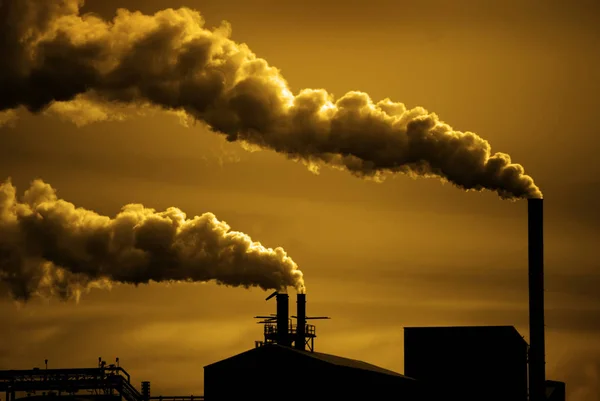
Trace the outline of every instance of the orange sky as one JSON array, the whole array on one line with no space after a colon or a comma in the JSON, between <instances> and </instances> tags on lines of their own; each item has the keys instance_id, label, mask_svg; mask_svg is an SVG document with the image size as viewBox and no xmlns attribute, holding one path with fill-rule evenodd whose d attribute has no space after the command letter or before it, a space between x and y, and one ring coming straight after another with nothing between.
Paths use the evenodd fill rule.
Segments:
<instances>
[{"instance_id":1,"label":"orange sky","mask_svg":"<svg viewBox=\"0 0 600 401\"><path fill-rule=\"evenodd\" d=\"M0 178L11 176L21 193L33 178L41 177L58 189L60 197L103 214L114 215L125 203L137 202L160 209L175 205L191 215L209 212L269 247L283 246L305 272L309 314L328 315L334 319L317 325L316 350L362 360L402 373L402 326L510 324L527 337L527 248L526 203L502 201L493 193L466 193L432 179L414 180L401 176L378 185L329 168L314 176L303 166L269 151L250 153L197 125L186 129L171 115L161 114L119 122L105 122L79 127L54 117L21 114L16 124L0 128ZM118 6L148 12L183 5L200 10L211 27L225 19L232 23L234 40L247 43L253 51L280 69L294 91L307 87L324 88L338 96L350 90L365 90L376 100L389 97L410 107L424 106L456 129L474 131L490 141L493 150L506 152L525 167L545 193L546 216L547 378L566 381L571 401L600 399L600 306L597 246L600 236L597 201L600 167L596 157L600 150L597 94L600 89L600 14L591 1L557 2L449 2L349 1L243 1L89 0L84 8L110 18ZM52 367L92 366L100 355L110 362L117 356L136 381L151 380L153 393L202 394L202 366L252 347L262 334L252 315L275 312L264 291L226 288L212 284L167 286L155 284L141 287L117 286L111 291L93 290L79 304L37 301L18 309L8 299L0 302L0 317L5 324L0 340L0 369L39 367L47 357Z\"/></svg>"}]
</instances>

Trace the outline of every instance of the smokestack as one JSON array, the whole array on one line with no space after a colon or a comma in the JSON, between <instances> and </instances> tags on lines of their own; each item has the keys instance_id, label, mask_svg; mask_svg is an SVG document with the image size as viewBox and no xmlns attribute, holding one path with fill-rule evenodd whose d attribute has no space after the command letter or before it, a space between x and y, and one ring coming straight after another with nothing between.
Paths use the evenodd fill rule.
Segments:
<instances>
[{"instance_id":1,"label":"smokestack","mask_svg":"<svg viewBox=\"0 0 600 401\"><path fill-rule=\"evenodd\" d=\"M530 401L545 401L545 338L544 315L544 276L543 269L544 263L543 240L543 198L529 198L528 203L528 233L529 279L529 320L530 338L529 361L529 391Z\"/></svg>"},{"instance_id":2,"label":"smokestack","mask_svg":"<svg viewBox=\"0 0 600 401\"><path fill-rule=\"evenodd\" d=\"M290 345L289 338L289 299L287 293L279 293L276 295L277 307L277 343L281 345L288 346Z\"/></svg>"},{"instance_id":3,"label":"smokestack","mask_svg":"<svg viewBox=\"0 0 600 401\"><path fill-rule=\"evenodd\" d=\"M305 350L305 346L306 344L305 339L306 317L306 294L298 293L297 296L297 324L295 344L295 348L299 350Z\"/></svg>"}]
</instances>

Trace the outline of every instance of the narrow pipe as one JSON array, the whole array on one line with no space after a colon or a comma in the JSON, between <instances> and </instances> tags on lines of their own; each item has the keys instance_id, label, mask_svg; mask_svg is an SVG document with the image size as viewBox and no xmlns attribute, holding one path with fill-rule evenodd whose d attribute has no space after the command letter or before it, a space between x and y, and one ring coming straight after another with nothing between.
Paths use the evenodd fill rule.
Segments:
<instances>
[{"instance_id":1,"label":"narrow pipe","mask_svg":"<svg viewBox=\"0 0 600 401\"><path fill-rule=\"evenodd\" d=\"M277 307L277 343L281 345L288 346L290 345L289 332L289 298L287 293L279 293L276 295Z\"/></svg>"},{"instance_id":2,"label":"narrow pipe","mask_svg":"<svg viewBox=\"0 0 600 401\"><path fill-rule=\"evenodd\" d=\"M306 324L306 294L297 293L297 323L295 344L295 348L299 350L305 350L306 340L305 332Z\"/></svg>"},{"instance_id":3,"label":"narrow pipe","mask_svg":"<svg viewBox=\"0 0 600 401\"><path fill-rule=\"evenodd\" d=\"M529 360L529 389L530 401L545 401L545 337L544 314L544 255L543 232L543 199L528 199L528 251L529 267L528 271L529 287L529 325L530 337Z\"/></svg>"}]
</instances>

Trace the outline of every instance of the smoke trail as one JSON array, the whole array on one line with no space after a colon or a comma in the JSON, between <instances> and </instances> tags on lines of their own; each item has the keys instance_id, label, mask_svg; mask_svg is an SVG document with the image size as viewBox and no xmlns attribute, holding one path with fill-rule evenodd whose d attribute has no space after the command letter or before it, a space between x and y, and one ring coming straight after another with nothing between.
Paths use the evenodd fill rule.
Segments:
<instances>
[{"instance_id":1,"label":"smoke trail","mask_svg":"<svg viewBox=\"0 0 600 401\"><path fill-rule=\"evenodd\" d=\"M337 100L323 89L305 89L294 95L277 69L252 53L246 45L229 40L230 29L227 23L213 30L206 29L200 13L189 9L168 9L149 15L119 9L113 21L105 21L94 15L80 13L81 0L5 0L0 11L0 111L23 106L35 113L73 99L81 101L88 97L110 103L160 107L167 110L180 110L207 124L212 130L226 135L227 139L277 151L306 164L313 170L324 164L347 170L356 176L381 180L388 174L403 173L414 176L436 177L467 190L491 190L508 199L543 196L520 164L514 164L506 153L492 153L488 142L473 133L456 131L423 108L408 109L402 104L386 99L376 102L363 92L349 92Z\"/></svg>"},{"instance_id":2,"label":"smoke trail","mask_svg":"<svg viewBox=\"0 0 600 401\"><path fill-rule=\"evenodd\" d=\"M76 208L73 204L57 198L55 189L40 180L33 181L20 202L16 199L16 190L9 179L0 185L0 288L4 286L15 299L27 301L32 295L55 296L66 298L76 297L81 291L94 286L106 286L113 282L137 284L154 282L204 282L214 280L219 284L267 289L283 289L289 285L304 292L303 274L282 248L266 248L241 232L230 231L230 227L210 213L188 219L180 209L171 208L159 213L139 204L126 205L114 219L80 208Z\"/></svg>"},{"instance_id":3,"label":"smoke trail","mask_svg":"<svg viewBox=\"0 0 600 401\"><path fill-rule=\"evenodd\" d=\"M17 114L15 110L10 110L0 111L0 127L5 126L11 126L15 123L17 118L18 118Z\"/></svg>"}]
</instances>

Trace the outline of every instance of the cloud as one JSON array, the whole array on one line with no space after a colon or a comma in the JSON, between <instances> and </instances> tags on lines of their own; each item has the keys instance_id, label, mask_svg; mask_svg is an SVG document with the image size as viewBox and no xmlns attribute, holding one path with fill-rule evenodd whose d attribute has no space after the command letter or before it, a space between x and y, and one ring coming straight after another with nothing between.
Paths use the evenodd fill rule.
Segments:
<instances>
[{"instance_id":1,"label":"cloud","mask_svg":"<svg viewBox=\"0 0 600 401\"><path fill-rule=\"evenodd\" d=\"M566 382L567 399L571 401L600 401L600 352L597 350L588 350L584 352L578 351L566 356L563 360L560 369L556 372L557 380ZM553 377L548 378L553 380Z\"/></svg>"},{"instance_id":2,"label":"cloud","mask_svg":"<svg viewBox=\"0 0 600 401\"><path fill-rule=\"evenodd\" d=\"M85 95L77 95L73 100L54 102L44 110L44 114L56 117L60 119L72 122L79 127L98 122L117 121L122 121L136 117L153 115L160 111L156 106L148 105L112 103L103 101L96 96L87 94ZM194 120L182 110L167 110L162 112L174 116L181 125L188 127L194 123Z\"/></svg>"},{"instance_id":3,"label":"cloud","mask_svg":"<svg viewBox=\"0 0 600 401\"><path fill-rule=\"evenodd\" d=\"M18 117L17 111L13 109L9 109L9 110L0 111L0 127L6 126L10 127L14 127L15 124Z\"/></svg>"},{"instance_id":4,"label":"cloud","mask_svg":"<svg viewBox=\"0 0 600 401\"><path fill-rule=\"evenodd\" d=\"M91 288L109 288L112 283L143 284L150 282L200 282L215 281L223 285L282 290L289 285L300 291L304 290L303 276L297 265L282 248L267 248L244 233L232 231L227 223L218 220L211 212L188 219L182 211L172 207L160 213L136 203L127 205L113 218L84 209L58 198L54 188L40 180L34 180L20 202L16 196L16 189L9 180L0 185L0 289L7 290L17 300L26 301L35 295L60 297L66 299L72 298Z\"/></svg>"},{"instance_id":5,"label":"cloud","mask_svg":"<svg viewBox=\"0 0 600 401\"><path fill-rule=\"evenodd\" d=\"M79 13L82 1L68 0L52 3L37 0L9 1L0 16L2 40L0 44L0 84L5 88L0 97L0 111L23 106L33 112L51 111L74 119L78 125L114 117L95 105L83 113L74 112L82 101L81 95L92 96L112 105L119 104L143 108L150 106L185 114L250 149L260 148L273 150L305 164L316 173L322 165L345 170L358 177L380 181L392 174L402 173L414 177L434 177L466 190L490 190L507 199L541 197L541 192L521 165L513 163L508 154L492 153L490 143L473 133L457 131L421 106L408 110L404 104L385 99L375 102L367 93L352 91L336 99L324 89L303 89L294 95L278 70L254 54L246 45L230 40L231 28L226 22L214 30L205 29L203 17L197 12L186 8L162 10L151 16L119 9L113 21L105 21L94 15ZM64 103L75 101L75 107Z\"/></svg>"}]
</instances>

